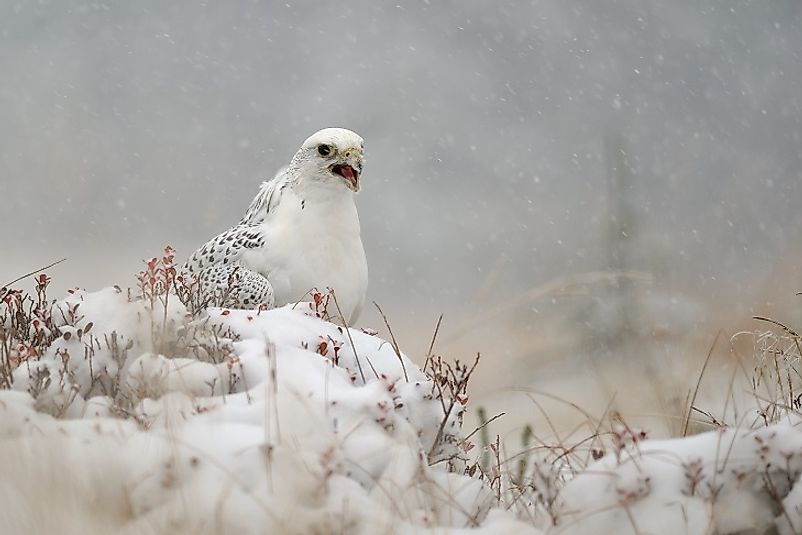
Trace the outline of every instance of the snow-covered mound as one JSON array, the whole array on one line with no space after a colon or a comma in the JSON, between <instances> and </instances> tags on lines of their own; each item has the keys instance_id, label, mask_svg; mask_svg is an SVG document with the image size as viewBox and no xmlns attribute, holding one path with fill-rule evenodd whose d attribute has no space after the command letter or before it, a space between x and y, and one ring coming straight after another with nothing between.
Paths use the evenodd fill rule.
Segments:
<instances>
[{"instance_id":1,"label":"snow-covered mound","mask_svg":"<svg viewBox=\"0 0 802 535\"><path fill-rule=\"evenodd\" d=\"M4 533L456 533L611 534L802 533L802 422L790 403L778 401L762 412L761 429L726 428L682 439L653 441L621 424L594 446L536 444L525 457L507 451L504 443L483 439L481 449L463 438L461 427L469 368L430 363L423 371L391 344L370 332L329 323L325 299L316 293L313 302L271 310L233 310L211 308L193 316L158 280L136 298L115 287L91 293L76 291L47 309L4 289L0 303L0 441L0 522ZM583 448L597 460L586 465L567 460ZM769 425L769 412L783 422ZM475 462L462 459L471 451Z\"/></svg>"},{"instance_id":2,"label":"snow-covered mound","mask_svg":"<svg viewBox=\"0 0 802 535\"><path fill-rule=\"evenodd\" d=\"M681 439L645 441L621 449L617 455L609 454L575 477L561 492L560 533L581 534L591 533L720 534L751 533L776 533L787 535L802 533L802 429L797 417L789 417L787 422L755 430L724 429Z\"/></svg>"},{"instance_id":3,"label":"snow-covered mound","mask_svg":"<svg viewBox=\"0 0 802 535\"><path fill-rule=\"evenodd\" d=\"M496 498L484 482L446 469L460 458L462 399L449 399L412 361L375 335L324 321L317 305L308 303L265 311L211 309L195 320L176 298L132 299L116 287L91 293L76 291L54 307L54 324L61 334L42 355L15 355L20 361L13 374L13 389L0 392L1 495L8 498L0 507L4 528L12 532L98 532L245 533L412 533L431 528L485 528L489 534L533 529L498 508Z\"/></svg>"}]
</instances>

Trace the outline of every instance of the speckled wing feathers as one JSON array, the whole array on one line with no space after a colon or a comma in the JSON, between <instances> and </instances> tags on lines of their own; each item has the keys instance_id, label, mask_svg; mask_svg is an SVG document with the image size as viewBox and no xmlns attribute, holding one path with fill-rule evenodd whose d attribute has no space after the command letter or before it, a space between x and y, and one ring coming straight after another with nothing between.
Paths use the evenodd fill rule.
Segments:
<instances>
[{"instance_id":1,"label":"speckled wing feathers","mask_svg":"<svg viewBox=\"0 0 802 535\"><path fill-rule=\"evenodd\" d=\"M265 276L241 264L242 255L246 250L263 248L267 245L259 227L270 211L278 205L281 191L289 182L282 171L272 181L263 183L258 194L254 198L244 216L237 225L213 238L192 254L183 266L182 271L196 280L200 288L201 295L221 306L236 307L244 307L262 304L272 307L274 303L274 294L272 286Z\"/></svg>"},{"instance_id":2,"label":"speckled wing feathers","mask_svg":"<svg viewBox=\"0 0 802 535\"><path fill-rule=\"evenodd\" d=\"M237 262L246 250L264 246L264 240L257 227L246 225L237 225L210 240L194 253L187 261L184 267L191 272L197 272L212 265L219 264L224 265Z\"/></svg>"},{"instance_id":3,"label":"speckled wing feathers","mask_svg":"<svg viewBox=\"0 0 802 535\"><path fill-rule=\"evenodd\" d=\"M190 272L190 275L195 277L199 288L202 304L206 306L214 305L235 308L246 308L258 305L264 305L270 308L274 305L274 294L273 287L265 277L236 263L224 265L218 264L212 265L195 272Z\"/></svg>"}]
</instances>

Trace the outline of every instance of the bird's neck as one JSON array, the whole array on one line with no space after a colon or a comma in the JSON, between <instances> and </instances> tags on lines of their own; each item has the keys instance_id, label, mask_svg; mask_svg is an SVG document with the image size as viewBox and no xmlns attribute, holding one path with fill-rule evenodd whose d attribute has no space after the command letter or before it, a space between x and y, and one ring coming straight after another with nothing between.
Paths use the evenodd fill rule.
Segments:
<instances>
[{"instance_id":1,"label":"bird's neck","mask_svg":"<svg viewBox=\"0 0 802 535\"><path fill-rule=\"evenodd\" d=\"M293 192L307 203L318 204L323 204L331 206L338 205L354 205L354 193L343 184L339 184L330 180L317 181L315 180L302 180L297 182L292 186Z\"/></svg>"}]
</instances>

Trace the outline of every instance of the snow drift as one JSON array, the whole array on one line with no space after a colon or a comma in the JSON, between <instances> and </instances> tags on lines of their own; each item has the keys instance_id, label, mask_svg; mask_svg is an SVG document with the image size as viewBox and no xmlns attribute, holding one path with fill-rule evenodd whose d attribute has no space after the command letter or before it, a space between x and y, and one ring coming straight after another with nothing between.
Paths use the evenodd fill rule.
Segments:
<instances>
[{"instance_id":1,"label":"snow drift","mask_svg":"<svg viewBox=\"0 0 802 535\"><path fill-rule=\"evenodd\" d=\"M0 392L0 433L7 473L18 477L5 477L3 517L14 532L81 531L91 519L102 529L131 532L246 533L415 532L428 528L492 526L493 531L522 528L511 515L498 511L488 517L495 498L481 481L447 470L449 463L458 462L463 404L440 394L434 381L389 343L374 335L323 321L320 303L303 303L272 310L229 310L212 308L194 320L178 300L134 300L118 288L89 293L77 290L54 306L54 325L61 334L40 357L23 359L13 372L13 390ZM57 512L60 508L71 511L67 520Z\"/></svg>"},{"instance_id":2,"label":"snow drift","mask_svg":"<svg viewBox=\"0 0 802 535\"><path fill-rule=\"evenodd\" d=\"M75 290L51 306L6 289L0 290L0 362L0 524L13 533L484 533L781 533L802 533L802 433L793 403L771 402L774 423L747 428L732 427L677 440L651 440L624 425L612 428L588 465L568 464L565 458L588 444L535 447L527 457L505 456L504 445L470 443L461 430L471 366L446 364L435 356L421 370L393 344L368 331L330 323L327 297L313 293L312 300L271 310L208 309L192 314L172 293L151 283L136 296L115 287L91 293ZM495 453L495 464L467 458L480 450ZM552 458L536 451L558 451Z\"/></svg>"}]
</instances>

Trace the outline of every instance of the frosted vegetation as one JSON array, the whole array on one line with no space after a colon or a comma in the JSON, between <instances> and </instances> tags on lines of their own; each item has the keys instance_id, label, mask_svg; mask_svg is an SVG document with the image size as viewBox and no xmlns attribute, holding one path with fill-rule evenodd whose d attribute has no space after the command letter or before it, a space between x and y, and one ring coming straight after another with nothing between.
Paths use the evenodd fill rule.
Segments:
<instances>
[{"instance_id":1,"label":"frosted vegetation","mask_svg":"<svg viewBox=\"0 0 802 535\"><path fill-rule=\"evenodd\" d=\"M599 419L588 414L584 426L567 439L546 443L540 430L524 429L522 444L508 444L490 435L487 415L478 429L463 427L472 375L483 373L478 354L453 362L437 354L436 329L422 368L402 353L395 340L382 340L373 330L344 326L334 292L313 290L304 301L276 309L231 310L194 303L191 283L174 270L172 249L161 258L148 261L135 289L112 287L92 292L75 289L57 301L47 297L48 275L35 273L35 292L28 294L7 286L0 291L0 450L3 525L11 533L419 533L423 532L532 533L797 533L802 532L802 434L799 427L799 336L785 325L755 336L757 352L750 369L753 405L733 417L695 419L690 398L681 438L655 441L611 410Z\"/></svg>"}]
</instances>

